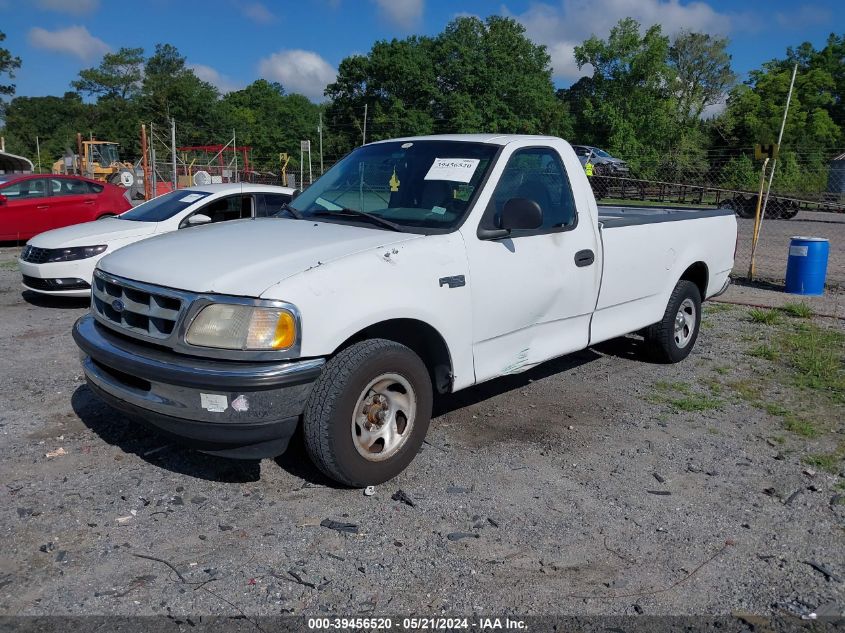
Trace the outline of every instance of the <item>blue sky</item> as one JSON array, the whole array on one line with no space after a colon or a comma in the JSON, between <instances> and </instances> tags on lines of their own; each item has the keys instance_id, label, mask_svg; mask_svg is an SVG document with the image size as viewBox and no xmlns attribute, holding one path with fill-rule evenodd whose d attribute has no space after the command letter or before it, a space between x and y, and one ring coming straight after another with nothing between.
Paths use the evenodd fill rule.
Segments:
<instances>
[{"instance_id":1,"label":"blue sky","mask_svg":"<svg viewBox=\"0 0 845 633\"><path fill-rule=\"evenodd\" d=\"M617 20L630 15L645 24L660 23L669 34L686 29L730 36L735 70L742 74L775 56L782 56L787 46L809 41L820 47L830 32L845 33L845 15L841 0L790 1L786 0L707 0L696 2L673 0L507 0L501 3L479 0L311 0L284 1L220 0L145 0L128 4L97 0L0 0L0 29L7 34L6 46L24 61L16 80L18 95L33 96L64 93L80 69L96 65L104 52L124 46L139 46L150 52L158 41L175 44L198 74L227 92L261 77L282 82L289 92L300 92L319 101L324 85L333 79L338 63L347 55L367 52L375 40L418 34L436 34L457 14L510 15L524 24L531 39L549 46L557 86L567 86L590 69L577 70L571 48L593 33L604 38Z\"/></svg>"}]
</instances>

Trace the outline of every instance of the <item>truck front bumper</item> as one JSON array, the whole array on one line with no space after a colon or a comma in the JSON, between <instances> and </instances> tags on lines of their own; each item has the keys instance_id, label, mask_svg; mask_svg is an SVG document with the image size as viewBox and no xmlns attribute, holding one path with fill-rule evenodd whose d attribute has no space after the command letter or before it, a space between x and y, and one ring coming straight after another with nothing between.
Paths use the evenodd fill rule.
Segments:
<instances>
[{"instance_id":1,"label":"truck front bumper","mask_svg":"<svg viewBox=\"0 0 845 633\"><path fill-rule=\"evenodd\" d=\"M233 458L252 459L275 456L283 453L296 428L311 389L325 362L323 358L278 362L245 362L213 360L185 356L145 345L114 333L96 322L90 314L78 319L73 328L73 337L81 351L83 368L90 388L113 407L172 436L201 451Z\"/></svg>"}]
</instances>

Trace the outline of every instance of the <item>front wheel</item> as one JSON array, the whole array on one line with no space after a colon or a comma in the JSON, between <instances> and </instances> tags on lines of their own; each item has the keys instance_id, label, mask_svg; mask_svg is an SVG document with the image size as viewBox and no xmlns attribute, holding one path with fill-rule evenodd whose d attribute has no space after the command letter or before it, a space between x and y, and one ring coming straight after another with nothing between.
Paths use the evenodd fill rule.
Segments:
<instances>
[{"instance_id":1,"label":"front wheel","mask_svg":"<svg viewBox=\"0 0 845 633\"><path fill-rule=\"evenodd\" d=\"M690 281L680 280L674 288L661 321L648 327L645 336L646 342L652 356L658 361L668 363L676 363L686 358L692 350L699 332L701 316L701 297L698 287Z\"/></svg>"},{"instance_id":2,"label":"front wheel","mask_svg":"<svg viewBox=\"0 0 845 633\"><path fill-rule=\"evenodd\" d=\"M404 345L384 339L371 339L351 345L328 362L314 386L305 408L303 426L306 447L309 457L324 474L340 483L354 487L380 484L394 477L404 470L419 451L428 429L432 406L432 385L427 368L417 354Z\"/></svg>"}]
</instances>

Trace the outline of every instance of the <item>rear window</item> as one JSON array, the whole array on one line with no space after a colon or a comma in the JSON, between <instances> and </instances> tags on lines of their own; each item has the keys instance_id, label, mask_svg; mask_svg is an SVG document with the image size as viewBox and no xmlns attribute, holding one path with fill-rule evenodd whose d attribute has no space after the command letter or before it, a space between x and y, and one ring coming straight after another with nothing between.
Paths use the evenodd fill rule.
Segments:
<instances>
[{"instance_id":1,"label":"rear window","mask_svg":"<svg viewBox=\"0 0 845 633\"><path fill-rule=\"evenodd\" d=\"M210 194L205 192L188 190L178 190L163 195L146 202L131 210L121 214L120 218L126 220L150 222L158 222L169 219L202 199L207 198Z\"/></svg>"}]
</instances>

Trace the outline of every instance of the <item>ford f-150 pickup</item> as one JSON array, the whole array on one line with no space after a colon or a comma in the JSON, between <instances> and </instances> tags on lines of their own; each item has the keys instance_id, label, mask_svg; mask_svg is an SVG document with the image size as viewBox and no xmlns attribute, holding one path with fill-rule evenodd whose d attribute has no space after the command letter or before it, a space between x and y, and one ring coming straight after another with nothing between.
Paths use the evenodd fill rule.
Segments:
<instances>
[{"instance_id":1,"label":"ford f-150 pickup","mask_svg":"<svg viewBox=\"0 0 845 633\"><path fill-rule=\"evenodd\" d=\"M726 289L735 254L736 224L731 210L598 208L578 157L568 143L555 137L512 135L445 135L374 142L354 150L273 217L247 219L175 232L125 247L99 261L93 280L91 312L73 326L90 389L116 408L206 452L244 459L280 455L301 423L308 455L327 476L352 487L381 483L400 473L418 452L429 426L434 394L457 391L632 332L641 332L655 359L678 363L691 352L699 331L702 301Z\"/></svg>"}]
</instances>

